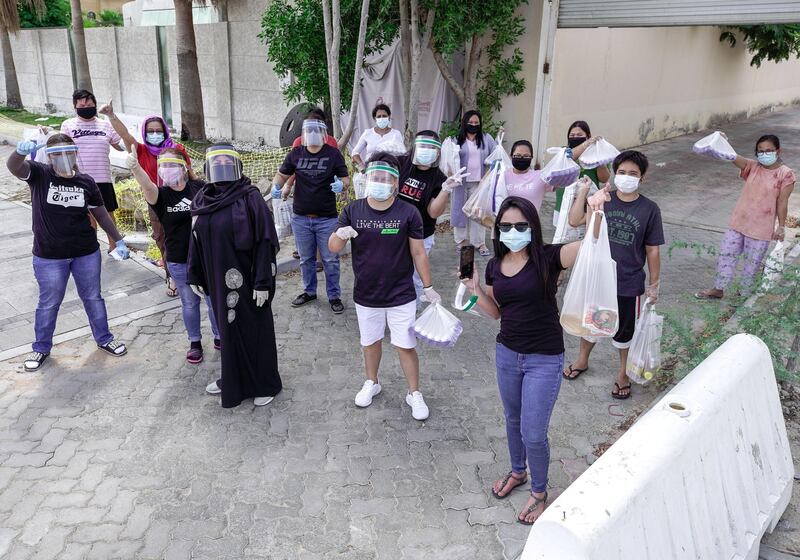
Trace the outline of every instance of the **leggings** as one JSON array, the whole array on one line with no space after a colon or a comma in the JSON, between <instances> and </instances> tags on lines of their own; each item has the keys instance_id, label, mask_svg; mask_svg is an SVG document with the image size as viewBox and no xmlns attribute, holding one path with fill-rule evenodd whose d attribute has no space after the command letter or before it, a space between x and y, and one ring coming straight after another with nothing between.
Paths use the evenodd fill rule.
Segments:
<instances>
[{"instance_id":1,"label":"leggings","mask_svg":"<svg viewBox=\"0 0 800 560\"><path fill-rule=\"evenodd\" d=\"M769 245L771 241L750 238L732 229L728 229L721 243L716 275L715 288L719 290L725 290L734 278L736 270L737 260L743 253L745 261L741 277L742 293L749 293L755 276L761 270Z\"/></svg>"}]
</instances>

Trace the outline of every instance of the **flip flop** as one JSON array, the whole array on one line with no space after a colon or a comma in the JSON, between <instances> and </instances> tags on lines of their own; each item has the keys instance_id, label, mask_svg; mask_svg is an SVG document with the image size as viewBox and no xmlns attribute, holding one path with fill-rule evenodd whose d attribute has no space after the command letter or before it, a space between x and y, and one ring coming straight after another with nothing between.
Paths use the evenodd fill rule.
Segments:
<instances>
[{"instance_id":1,"label":"flip flop","mask_svg":"<svg viewBox=\"0 0 800 560\"><path fill-rule=\"evenodd\" d=\"M513 475L513 471L509 471L509 473L503 478L502 483L501 490L506 488L508 484L509 480L513 479L516 483L505 495L501 495L494 491L494 488L492 488L492 492L493 496L497 499L504 499L508 497L513 491L513 490L527 482L527 474L521 480Z\"/></svg>"},{"instance_id":2,"label":"flip flop","mask_svg":"<svg viewBox=\"0 0 800 560\"><path fill-rule=\"evenodd\" d=\"M703 292L698 292L694 294L694 297L700 300L718 300L723 298L725 296L718 296L710 295L707 290Z\"/></svg>"},{"instance_id":3,"label":"flip flop","mask_svg":"<svg viewBox=\"0 0 800 560\"><path fill-rule=\"evenodd\" d=\"M616 390L611 392L611 396L615 399L620 400L625 400L631 397L632 392L631 391L631 384L626 385L621 387L618 383L614 383ZM625 391L628 390L627 394L623 395L622 396L621 391Z\"/></svg>"},{"instance_id":4,"label":"flip flop","mask_svg":"<svg viewBox=\"0 0 800 560\"><path fill-rule=\"evenodd\" d=\"M562 375L565 379L570 380L574 380L584 373L590 368L587 367L582 369L578 368L574 368L572 364L568 366L569 368L569 374L562 371Z\"/></svg>"}]
</instances>

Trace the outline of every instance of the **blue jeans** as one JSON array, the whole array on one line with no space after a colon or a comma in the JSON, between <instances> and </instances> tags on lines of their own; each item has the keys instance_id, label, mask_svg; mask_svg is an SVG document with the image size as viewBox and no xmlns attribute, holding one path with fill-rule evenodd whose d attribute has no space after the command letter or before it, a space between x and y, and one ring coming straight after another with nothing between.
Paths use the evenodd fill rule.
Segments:
<instances>
[{"instance_id":1,"label":"blue jeans","mask_svg":"<svg viewBox=\"0 0 800 560\"><path fill-rule=\"evenodd\" d=\"M315 218L296 214L292 219L292 227L300 259L301 272L304 285L304 292L310 295L316 295L317 289L316 256L318 249L322 258L326 281L326 292L329 300L340 299L340 263L338 254L331 252L328 247L328 241L333 232L337 229L338 219L321 217Z\"/></svg>"},{"instance_id":2,"label":"blue jeans","mask_svg":"<svg viewBox=\"0 0 800 560\"><path fill-rule=\"evenodd\" d=\"M39 289L39 298L35 316L35 341L32 346L33 352L49 353L52 348L52 341L59 309L64 297L70 273L74 280L78 294L83 303L94 338L99 347L113 341L113 335L109 332L106 307L100 291L101 265L101 254L99 249L93 253L82 257L63 259L50 259L33 256L33 265L34 273Z\"/></svg>"},{"instance_id":3,"label":"blue jeans","mask_svg":"<svg viewBox=\"0 0 800 560\"><path fill-rule=\"evenodd\" d=\"M181 301L182 311L182 317L188 336L189 342L196 342L202 339L200 324L201 318L200 308L201 298L194 293L187 282L187 263L182 263L166 262L169 274L173 277ZM210 298L207 295L205 298L212 332L215 338L219 338L216 320L214 315Z\"/></svg>"},{"instance_id":4,"label":"blue jeans","mask_svg":"<svg viewBox=\"0 0 800 560\"><path fill-rule=\"evenodd\" d=\"M526 458L530 469L532 491L538 493L546 491L550 453L547 433L550 419L561 386L564 355L519 354L498 343L496 347L496 362L498 386L505 413L507 436L512 469L516 473L526 472Z\"/></svg>"}]
</instances>

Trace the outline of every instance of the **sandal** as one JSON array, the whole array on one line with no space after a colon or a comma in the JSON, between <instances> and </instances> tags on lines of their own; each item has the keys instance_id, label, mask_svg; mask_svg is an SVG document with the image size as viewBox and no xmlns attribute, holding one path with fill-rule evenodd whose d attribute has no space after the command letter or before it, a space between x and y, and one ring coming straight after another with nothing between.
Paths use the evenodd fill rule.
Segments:
<instances>
[{"instance_id":1,"label":"sandal","mask_svg":"<svg viewBox=\"0 0 800 560\"><path fill-rule=\"evenodd\" d=\"M166 291L166 295L170 297L175 297L178 295L178 291L177 286L173 287L172 283L172 279L171 277L166 279L167 287Z\"/></svg>"},{"instance_id":2,"label":"sandal","mask_svg":"<svg viewBox=\"0 0 800 560\"><path fill-rule=\"evenodd\" d=\"M533 504L526 508L521 514L523 518L527 517L531 513L540 505L546 505L548 497L547 491L542 499L536 498L531 492L531 496L535 499L534 500ZM523 519L522 520L519 515L516 520L523 525L533 525L536 520L529 522Z\"/></svg>"},{"instance_id":3,"label":"sandal","mask_svg":"<svg viewBox=\"0 0 800 560\"><path fill-rule=\"evenodd\" d=\"M568 368L570 373L562 372L563 377L568 380L575 380L588 370L588 366L585 368L579 369L581 368L574 368L573 364L569 364Z\"/></svg>"},{"instance_id":4,"label":"sandal","mask_svg":"<svg viewBox=\"0 0 800 560\"><path fill-rule=\"evenodd\" d=\"M619 384L615 382L615 390L610 393L612 397L619 400L623 400L627 399L631 397L631 383L624 386L620 386ZM623 390L628 392L626 394L622 394Z\"/></svg>"},{"instance_id":5,"label":"sandal","mask_svg":"<svg viewBox=\"0 0 800 560\"><path fill-rule=\"evenodd\" d=\"M724 298L724 293L721 295L711 294L716 290L706 290L704 291L698 292L694 294L694 297L701 300L718 300Z\"/></svg>"},{"instance_id":6,"label":"sandal","mask_svg":"<svg viewBox=\"0 0 800 560\"><path fill-rule=\"evenodd\" d=\"M480 256L485 257L491 256L491 251L484 245L478 248L478 252Z\"/></svg>"},{"instance_id":7,"label":"sandal","mask_svg":"<svg viewBox=\"0 0 800 560\"><path fill-rule=\"evenodd\" d=\"M526 483L528 474L524 473L522 479L518 478L514 475L513 471L509 471L507 475L502 479L502 483L501 490L505 489L511 479L513 479L516 483L505 494L501 495L492 488L492 492L493 496L497 499L505 499L512 493L514 489Z\"/></svg>"}]
</instances>

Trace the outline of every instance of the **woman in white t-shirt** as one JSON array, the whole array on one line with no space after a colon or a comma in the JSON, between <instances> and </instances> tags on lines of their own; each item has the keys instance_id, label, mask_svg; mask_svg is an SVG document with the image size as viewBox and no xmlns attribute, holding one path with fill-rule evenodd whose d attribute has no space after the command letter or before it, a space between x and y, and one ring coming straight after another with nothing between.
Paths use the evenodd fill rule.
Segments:
<instances>
[{"instance_id":1,"label":"woman in white t-shirt","mask_svg":"<svg viewBox=\"0 0 800 560\"><path fill-rule=\"evenodd\" d=\"M392 141L404 145L403 135L399 130L391 128L391 111L387 104L376 104L372 111L372 116L376 124L373 128L369 128L363 132L352 152L352 158L360 170L363 169L366 161L376 149L379 143L386 141Z\"/></svg>"}]
</instances>

